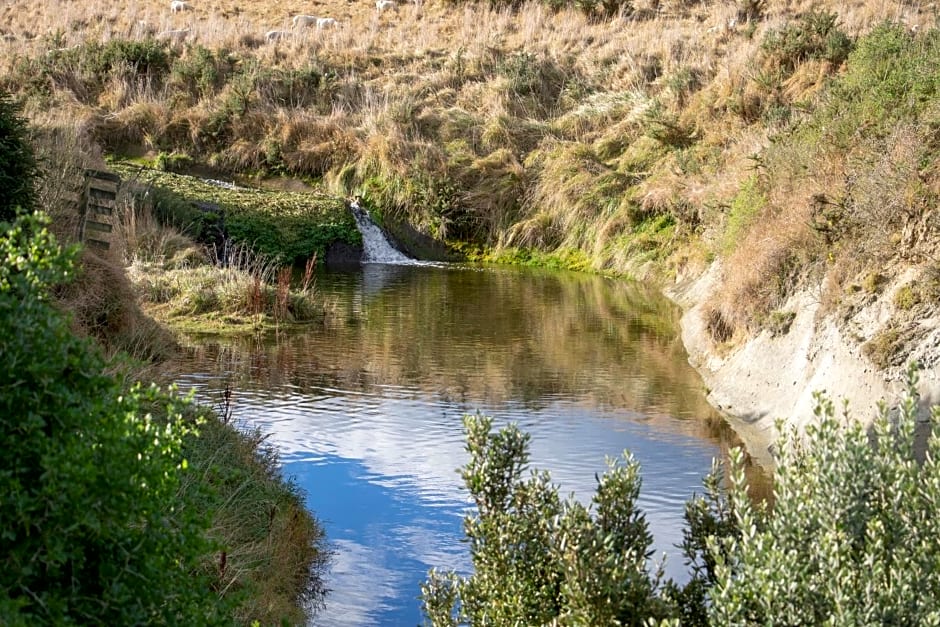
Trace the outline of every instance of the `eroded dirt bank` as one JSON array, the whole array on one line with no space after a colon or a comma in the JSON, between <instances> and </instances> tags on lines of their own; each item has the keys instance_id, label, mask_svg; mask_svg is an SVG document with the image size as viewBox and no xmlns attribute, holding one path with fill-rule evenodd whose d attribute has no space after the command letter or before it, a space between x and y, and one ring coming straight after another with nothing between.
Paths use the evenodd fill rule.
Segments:
<instances>
[{"instance_id":1,"label":"eroded dirt bank","mask_svg":"<svg viewBox=\"0 0 940 627\"><path fill-rule=\"evenodd\" d=\"M838 408L846 398L852 418L868 425L875 417L881 398L895 405L903 387L904 363L915 358L921 365L919 387L923 417L929 414L929 406L940 403L940 320L935 315L912 321L901 328L910 336L894 364L882 370L866 356L863 346L891 326L898 326L897 291L916 277L916 270L902 271L875 297L849 315L839 317L830 312L824 313L817 289L803 288L789 299L784 309L795 314L787 332L774 335L767 329L741 342L720 344L713 341L704 323L703 304L714 291L721 289L721 262L715 262L701 275L683 278L665 292L685 310L681 323L682 338L693 366L700 372L707 387L709 401L728 416L753 455L764 464L772 463L770 448L777 435L777 421L802 430L813 418L816 391L836 400Z\"/></svg>"}]
</instances>

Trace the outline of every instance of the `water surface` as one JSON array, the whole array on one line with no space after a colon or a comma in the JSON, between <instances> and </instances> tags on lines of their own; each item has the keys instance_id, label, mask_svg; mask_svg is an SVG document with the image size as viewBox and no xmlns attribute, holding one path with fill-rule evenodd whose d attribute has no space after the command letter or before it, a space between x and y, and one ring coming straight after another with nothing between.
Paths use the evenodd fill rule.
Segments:
<instances>
[{"instance_id":1,"label":"water surface","mask_svg":"<svg viewBox=\"0 0 940 627\"><path fill-rule=\"evenodd\" d=\"M322 625L416 625L420 623L419 585L430 567L469 570L461 518L469 506L456 470L465 462L461 416L478 411L494 416L498 425L513 421L532 434L532 465L549 471L564 493L588 501L607 457L631 450L644 469L641 503L654 534L658 556L667 553L666 573L682 580L685 569L674 545L681 541L683 503L699 488L713 458L722 456L733 436L705 401L700 379L689 366L677 332L677 312L667 300L641 286L594 276L511 269L367 265L361 271L319 274L317 288L334 309L325 326L262 340L193 340L179 366L182 387L195 387L204 399L215 400L228 385L233 391L235 417L267 433L280 451L285 470L306 490L308 505L324 524L336 553L328 579L327 608L315 618Z\"/></svg>"}]
</instances>

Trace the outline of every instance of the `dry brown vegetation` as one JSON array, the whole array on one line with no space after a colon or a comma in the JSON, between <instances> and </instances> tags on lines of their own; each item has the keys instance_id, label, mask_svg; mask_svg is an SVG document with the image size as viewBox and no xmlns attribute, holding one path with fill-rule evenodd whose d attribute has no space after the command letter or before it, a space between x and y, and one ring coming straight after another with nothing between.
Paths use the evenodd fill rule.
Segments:
<instances>
[{"instance_id":1,"label":"dry brown vegetation","mask_svg":"<svg viewBox=\"0 0 940 627\"><path fill-rule=\"evenodd\" d=\"M3 9L0 82L21 96L34 120L44 128L66 127L113 152L150 157L177 155L229 172L288 174L318 180L336 194L362 193L375 212L406 221L431 236L504 247L526 247L580 261L578 266L664 279L700 266L717 254L726 257L725 287L710 308L730 335L759 328L795 285L809 275L830 272L837 286L872 264L885 264L900 246L922 251L938 232L931 208L938 175L926 127L913 123L856 137L851 147L828 129L786 140L825 103L826 86L844 72L852 42L886 20L923 34L934 19L925 5L901 3L634 2L631 10L608 19L530 2L514 10L491 5L426 1L379 13L372 2L192 2L188 11L172 14L167 2L138 2L119 7L79 2L47 3L36 0ZM88 42L151 41L169 56L164 68L110 58ZM289 18L302 12L338 19L333 28L294 28ZM756 172L761 203L741 197ZM272 42L264 37L272 28L291 33ZM104 67L104 74L89 76L90 67ZM185 37L166 34L185 28Z\"/></svg>"}]
</instances>

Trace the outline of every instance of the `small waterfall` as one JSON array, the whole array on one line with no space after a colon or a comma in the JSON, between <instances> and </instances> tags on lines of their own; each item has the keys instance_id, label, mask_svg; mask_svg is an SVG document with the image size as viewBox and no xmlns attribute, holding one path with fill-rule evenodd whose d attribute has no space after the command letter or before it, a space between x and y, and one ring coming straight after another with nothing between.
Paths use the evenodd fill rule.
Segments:
<instances>
[{"instance_id":1,"label":"small waterfall","mask_svg":"<svg viewBox=\"0 0 940 627\"><path fill-rule=\"evenodd\" d=\"M416 262L396 249L391 245L383 232L370 218L366 210L359 205L358 200L354 200L349 204L363 239L363 263L397 264L399 265L412 264Z\"/></svg>"}]
</instances>

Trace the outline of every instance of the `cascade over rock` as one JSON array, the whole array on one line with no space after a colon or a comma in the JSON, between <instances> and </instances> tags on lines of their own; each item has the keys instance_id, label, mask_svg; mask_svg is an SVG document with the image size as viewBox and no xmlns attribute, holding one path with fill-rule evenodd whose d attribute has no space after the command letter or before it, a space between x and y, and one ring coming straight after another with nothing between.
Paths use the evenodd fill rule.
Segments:
<instances>
[{"instance_id":1,"label":"cascade over rock","mask_svg":"<svg viewBox=\"0 0 940 627\"><path fill-rule=\"evenodd\" d=\"M363 263L373 263L406 265L416 263L413 259L405 255L392 246L381 229L373 222L364 208L359 204L359 199L354 199L349 205L363 239Z\"/></svg>"}]
</instances>

